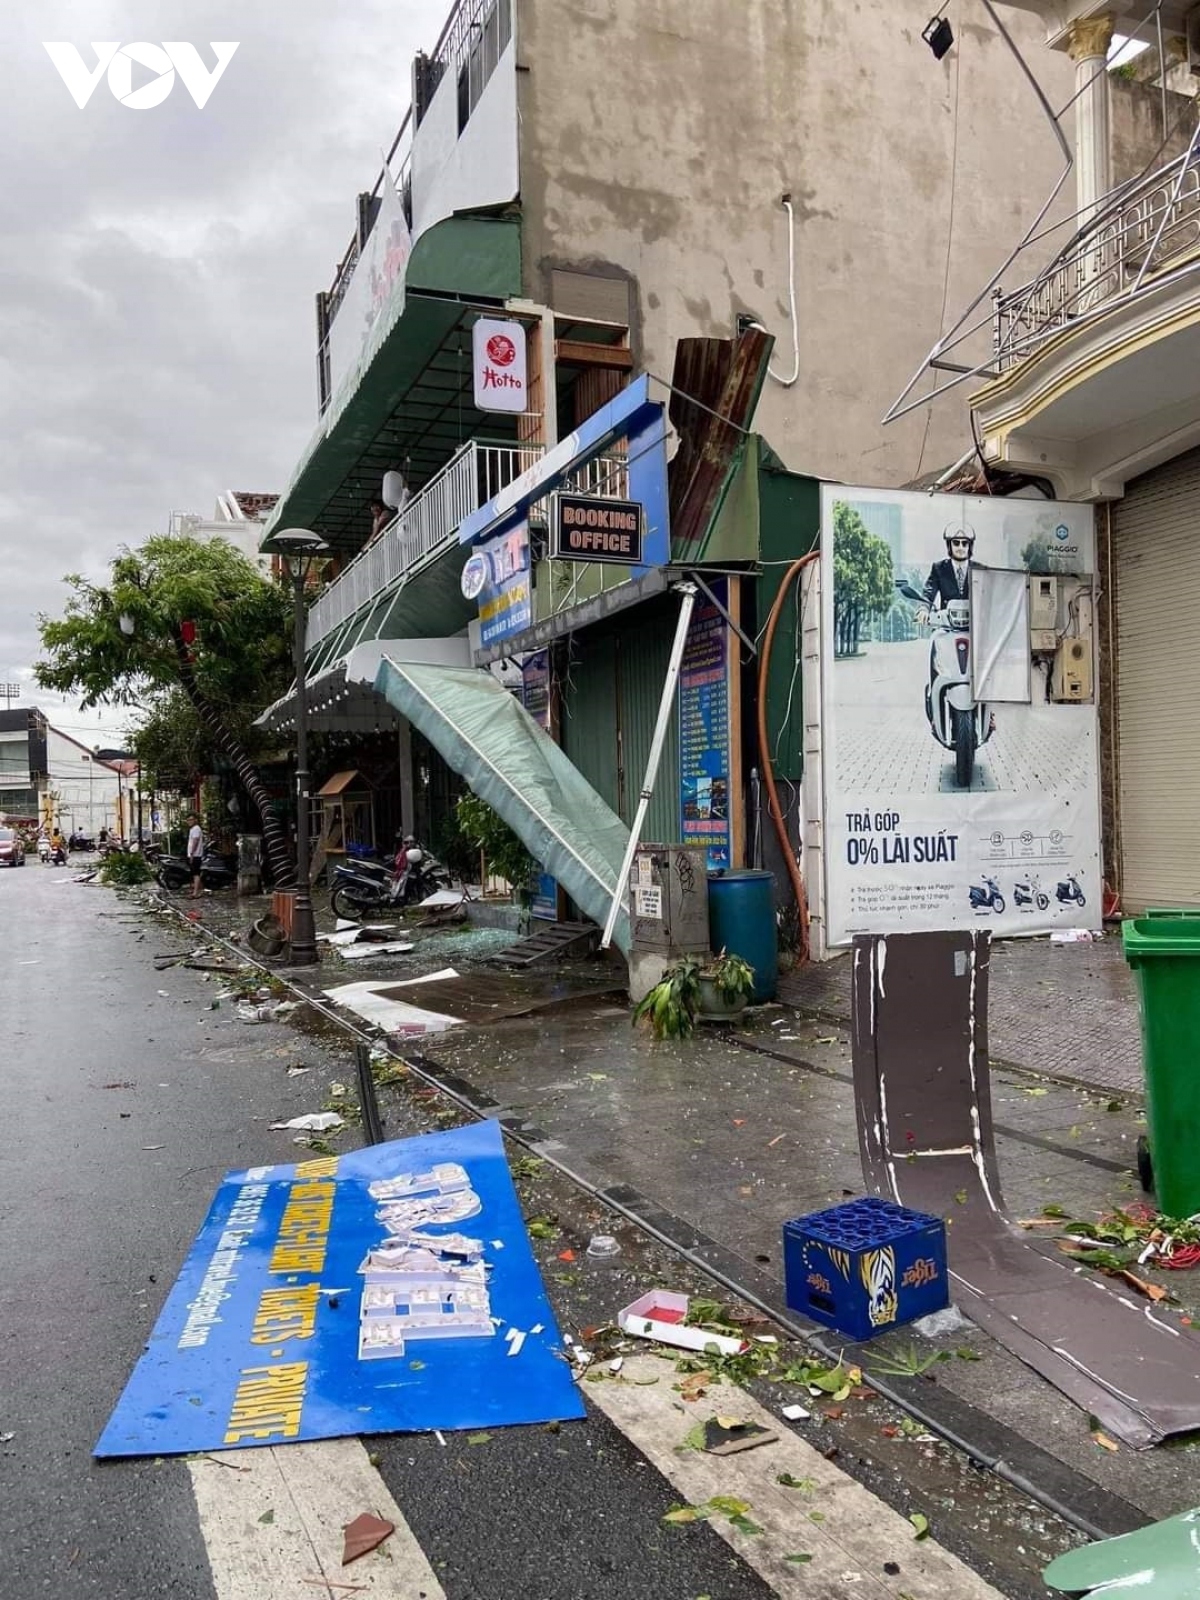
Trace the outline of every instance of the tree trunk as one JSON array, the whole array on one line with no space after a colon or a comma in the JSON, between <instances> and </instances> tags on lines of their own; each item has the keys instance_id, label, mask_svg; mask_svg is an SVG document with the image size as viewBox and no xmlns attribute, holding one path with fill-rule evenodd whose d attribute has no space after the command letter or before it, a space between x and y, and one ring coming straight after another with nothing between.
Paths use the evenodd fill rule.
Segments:
<instances>
[{"instance_id":1,"label":"tree trunk","mask_svg":"<svg viewBox=\"0 0 1200 1600\"><path fill-rule=\"evenodd\" d=\"M294 882L294 868L290 858L285 833L271 806L271 800L258 771L242 745L198 687L188 648L180 636L175 639L181 685L214 743L230 761L247 793L259 812L264 844L270 862L275 885L280 886Z\"/></svg>"}]
</instances>

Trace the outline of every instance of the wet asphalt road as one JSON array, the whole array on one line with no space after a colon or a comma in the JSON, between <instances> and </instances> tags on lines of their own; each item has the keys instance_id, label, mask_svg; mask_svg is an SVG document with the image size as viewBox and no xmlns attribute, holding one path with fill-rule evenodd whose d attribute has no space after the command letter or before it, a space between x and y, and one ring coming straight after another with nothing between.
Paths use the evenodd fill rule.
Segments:
<instances>
[{"instance_id":1,"label":"wet asphalt road","mask_svg":"<svg viewBox=\"0 0 1200 1600\"><path fill-rule=\"evenodd\" d=\"M52 1593L60 1600L101 1594L112 1600L209 1599L214 1593L186 1466L176 1459L96 1464L90 1454L226 1169L295 1157L290 1135L268 1132L266 1122L315 1108L329 1079L350 1073L346 1046L300 1036L287 1027L240 1025L228 1005L210 1010L214 987L186 969L155 972L153 956L186 948L177 925L36 862L0 875L0 1005L7 1046L0 1055L0 1102L6 1114L0 1154L0 1274L5 1306L0 1343L0 1432L15 1436L0 1448L0 1596ZM645 1599L766 1600L769 1588L704 1524L679 1537L660 1522L676 1495L603 1416L552 1434L532 1429L498 1430L465 1496L458 1449L400 1437L371 1443L389 1484L452 1600ZM390 1108L389 1136L421 1131L422 1112L398 1103ZM639 1264L651 1281L671 1266L648 1255ZM611 1309L613 1285L596 1284L596 1306ZM298 1060L314 1066L310 1076L288 1079L285 1068ZM599 1317L581 1304L568 1325Z\"/></svg>"}]
</instances>

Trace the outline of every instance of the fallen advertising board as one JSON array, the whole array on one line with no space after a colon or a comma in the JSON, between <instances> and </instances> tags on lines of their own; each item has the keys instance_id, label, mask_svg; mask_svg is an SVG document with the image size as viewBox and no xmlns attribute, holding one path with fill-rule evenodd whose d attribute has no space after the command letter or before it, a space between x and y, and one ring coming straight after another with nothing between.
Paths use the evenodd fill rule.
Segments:
<instances>
[{"instance_id":1,"label":"fallen advertising board","mask_svg":"<svg viewBox=\"0 0 1200 1600\"><path fill-rule=\"evenodd\" d=\"M139 1361L94 1451L98 1457L177 1454L391 1431L474 1428L575 1418L584 1414L528 1241L496 1122L487 1122L308 1161L232 1172L224 1180Z\"/></svg>"},{"instance_id":2,"label":"fallen advertising board","mask_svg":"<svg viewBox=\"0 0 1200 1600\"><path fill-rule=\"evenodd\" d=\"M1094 689L1093 512L1089 506L1020 499L966 497L828 486L822 487L822 736L826 944L844 946L856 934L985 926L997 935L1099 927L1102 908L1098 787L1098 728Z\"/></svg>"}]
</instances>

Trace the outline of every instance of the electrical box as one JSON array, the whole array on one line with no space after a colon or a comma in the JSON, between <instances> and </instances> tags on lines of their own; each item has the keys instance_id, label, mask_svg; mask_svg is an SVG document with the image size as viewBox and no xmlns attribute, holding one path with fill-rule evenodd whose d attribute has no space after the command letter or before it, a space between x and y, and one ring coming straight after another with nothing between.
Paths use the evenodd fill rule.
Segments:
<instances>
[{"instance_id":1,"label":"electrical box","mask_svg":"<svg viewBox=\"0 0 1200 1600\"><path fill-rule=\"evenodd\" d=\"M639 846L630 871L628 899L632 951L657 952L672 956L709 951L707 853L704 847L647 843Z\"/></svg>"},{"instance_id":2,"label":"electrical box","mask_svg":"<svg viewBox=\"0 0 1200 1600\"><path fill-rule=\"evenodd\" d=\"M1037 574L1031 574L1029 578L1029 610L1030 648L1034 653L1055 651L1058 638L1059 581L1057 577Z\"/></svg>"},{"instance_id":3,"label":"electrical box","mask_svg":"<svg viewBox=\"0 0 1200 1600\"><path fill-rule=\"evenodd\" d=\"M1063 640L1056 651L1051 678L1051 700L1058 702L1090 702L1093 694L1093 664L1090 638L1071 637Z\"/></svg>"}]
</instances>

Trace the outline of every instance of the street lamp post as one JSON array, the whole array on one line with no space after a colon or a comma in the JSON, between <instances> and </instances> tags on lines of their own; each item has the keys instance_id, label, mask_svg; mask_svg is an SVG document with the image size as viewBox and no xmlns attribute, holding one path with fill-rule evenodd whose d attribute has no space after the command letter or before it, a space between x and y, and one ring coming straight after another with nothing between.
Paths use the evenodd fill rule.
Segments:
<instances>
[{"instance_id":1,"label":"street lamp post","mask_svg":"<svg viewBox=\"0 0 1200 1600\"><path fill-rule=\"evenodd\" d=\"M290 528L275 534L266 548L282 557L293 583L294 624L294 654L297 750L296 792L297 804L297 884L294 898L290 955L290 965L314 965L318 959L315 938L315 922L311 896L310 867L309 774L308 770L306 680L306 613L304 601L305 584L314 560L328 551L328 544L317 534L308 529Z\"/></svg>"}]
</instances>

